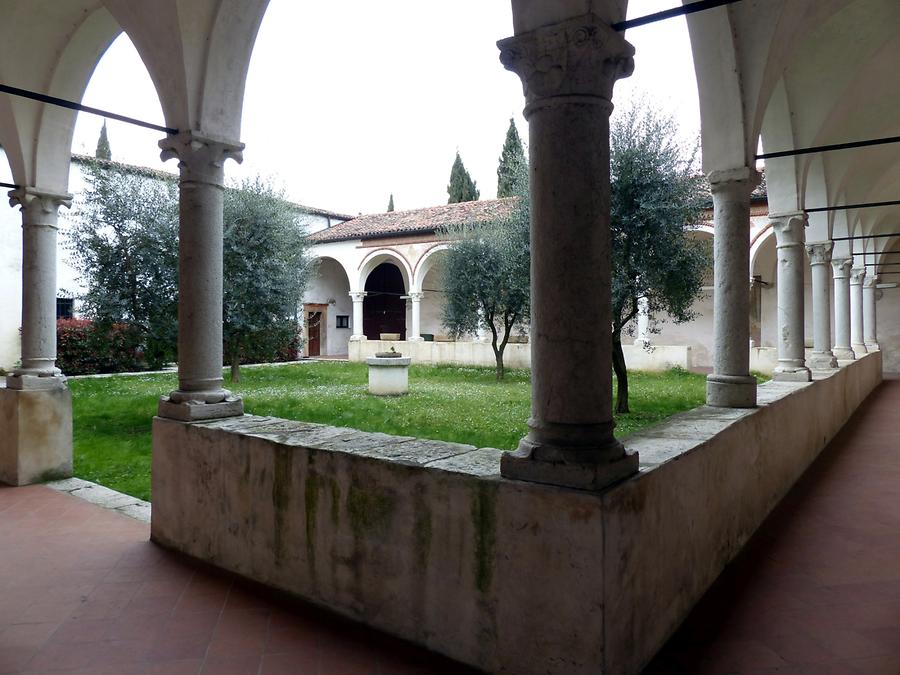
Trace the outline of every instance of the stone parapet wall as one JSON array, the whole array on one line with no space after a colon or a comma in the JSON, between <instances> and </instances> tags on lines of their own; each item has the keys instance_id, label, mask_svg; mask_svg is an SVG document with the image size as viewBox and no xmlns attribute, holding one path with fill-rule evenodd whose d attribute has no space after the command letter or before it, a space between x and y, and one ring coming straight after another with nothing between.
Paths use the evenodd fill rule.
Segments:
<instances>
[{"instance_id":1,"label":"stone parapet wall","mask_svg":"<svg viewBox=\"0 0 900 675\"><path fill-rule=\"evenodd\" d=\"M363 341L351 341L349 345L349 361L364 361L378 352L387 351L392 347L413 359L413 364L435 365L442 364L464 366L475 366L494 367L495 359L491 344L487 342L460 341L456 342L408 342L367 340ZM649 349L633 345L622 345L627 366L632 369L646 371L663 371L676 366L688 370L692 367L692 354L690 346L654 346ZM509 343L504 351L504 365L508 368L530 368L530 344Z\"/></svg>"},{"instance_id":2,"label":"stone parapet wall","mask_svg":"<svg viewBox=\"0 0 900 675\"><path fill-rule=\"evenodd\" d=\"M757 527L881 379L881 356L877 352L812 383L769 382L759 388L760 407L748 410L698 408L627 439L626 444L640 453L641 473L599 494L507 480L498 476L500 451L254 416L199 423L153 420L153 539L160 544L279 589L490 672L517 673L639 673Z\"/></svg>"}]
</instances>

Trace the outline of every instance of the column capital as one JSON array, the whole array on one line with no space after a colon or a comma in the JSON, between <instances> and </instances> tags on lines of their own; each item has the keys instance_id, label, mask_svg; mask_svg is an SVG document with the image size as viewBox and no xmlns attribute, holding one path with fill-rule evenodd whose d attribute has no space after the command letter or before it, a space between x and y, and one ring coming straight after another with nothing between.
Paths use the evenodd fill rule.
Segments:
<instances>
[{"instance_id":1,"label":"column capital","mask_svg":"<svg viewBox=\"0 0 900 675\"><path fill-rule=\"evenodd\" d=\"M242 163L244 144L226 139L207 136L195 131L185 131L177 134L168 136L159 142L161 160L166 161L176 157L179 161L179 167L183 181L207 183L220 186L224 185L224 161L231 158Z\"/></svg>"},{"instance_id":2,"label":"column capital","mask_svg":"<svg viewBox=\"0 0 900 675\"><path fill-rule=\"evenodd\" d=\"M526 99L525 118L536 108L557 103L593 103L605 106L611 113L613 87L617 79L630 76L634 69L634 47L595 14L589 13L581 16L499 41L500 59L505 68L517 74L521 78Z\"/></svg>"},{"instance_id":3,"label":"column capital","mask_svg":"<svg viewBox=\"0 0 900 675\"><path fill-rule=\"evenodd\" d=\"M791 212L782 214L769 214L769 218L776 237L777 247L802 245L805 237L805 229L807 222L807 215L803 212Z\"/></svg>"},{"instance_id":4,"label":"column capital","mask_svg":"<svg viewBox=\"0 0 900 675\"><path fill-rule=\"evenodd\" d=\"M363 292L350 292L349 295L353 302L362 302L366 296L366 292L362 291Z\"/></svg>"},{"instance_id":5,"label":"column capital","mask_svg":"<svg viewBox=\"0 0 900 675\"><path fill-rule=\"evenodd\" d=\"M748 198L750 193L760 184L761 174L752 167L739 167L737 168L711 171L707 177L713 194L730 192L734 193L742 199Z\"/></svg>"},{"instance_id":6,"label":"column capital","mask_svg":"<svg viewBox=\"0 0 900 675\"><path fill-rule=\"evenodd\" d=\"M811 265L824 265L831 262L834 245L832 241L809 243L806 246L806 250L809 257Z\"/></svg>"},{"instance_id":7,"label":"column capital","mask_svg":"<svg viewBox=\"0 0 900 675\"><path fill-rule=\"evenodd\" d=\"M66 193L57 193L30 187L16 188L8 192L9 202L11 207L19 206L21 211L27 214L26 224L32 225L45 224L56 228L55 218L61 205L70 208L73 202L73 195ZM47 216L51 216L51 222L44 222Z\"/></svg>"},{"instance_id":8,"label":"column capital","mask_svg":"<svg viewBox=\"0 0 900 675\"><path fill-rule=\"evenodd\" d=\"M835 279L840 279L849 278L853 262L851 258L832 258L831 262L834 273L833 275Z\"/></svg>"},{"instance_id":9,"label":"column capital","mask_svg":"<svg viewBox=\"0 0 900 675\"><path fill-rule=\"evenodd\" d=\"M407 294L409 295L408 296L412 301L416 302L421 301L424 296L424 292L411 292Z\"/></svg>"},{"instance_id":10,"label":"column capital","mask_svg":"<svg viewBox=\"0 0 900 675\"><path fill-rule=\"evenodd\" d=\"M866 276L863 281L863 288L869 288L876 289L879 281L878 275L873 275L871 276Z\"/></svg>"},{"instance_id":11,"label":"column capital","mask_svg":"<svg viewBox=\"0 0 900 675\"><path fill-rule=\"evenodd\" d=\"M855 268L851 269L850 274L850 281L851 285L861 285L866 277L866 270L863 266L863 268Z\"/></svg>"}]
</instances>

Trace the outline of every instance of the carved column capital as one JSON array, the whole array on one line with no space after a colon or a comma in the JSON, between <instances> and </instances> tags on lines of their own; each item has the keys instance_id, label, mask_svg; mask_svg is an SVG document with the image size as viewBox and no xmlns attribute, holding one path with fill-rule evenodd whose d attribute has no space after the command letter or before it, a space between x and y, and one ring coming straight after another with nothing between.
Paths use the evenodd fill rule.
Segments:
<instances>
[{"instance_id":1,"label":"carved column capital","mask_svg":"<svg viewBox=\"0 0 900 675\"><path fill-rule=\"evenodd\" d=\"M605 106L611 111L613 85L618 78L630 76L634 69L634 47L595 14L588 14L499 41L500 59L505 68L517 74L521 78L526 99L525 118L536 108L560 102L591 103Z\"/></svg>"},{"instance_id":2,"label":"carved column capital","mask_svg":"<svg viewBox=\"0 0 900 675\"><path fill-rule=\"evenodd\" d=\"M850 281L851 285L861 285L866 277L866 270L863 266L863 268L855 268L851 269L850 274Z\"/></svg>"},{"instance_id":3,"label":"carved column capital","mask_svg":"<svg viewBox=\"0 0 900 675\"><path fill-rule=\"evenodd\" d=\"M851 267L852 269L852 258L833 258L831 262L833 269L835 279L849 278Z\"/></svg>"},{"instance_id":4,"label":"carved column capital","mask_svg":"<svg viewBox=\"0 0 900 675\"><path fill-rule=\"evenodd\" d=\"M10 207L18 206L25 215L24 225L42 225L57 228L56 219L59 208L63 206L70 208L73 201L73 195L64 193L56 193L29 187L15 189L8 193Z\"/></svg>"},{"instance_id":5,"label":"carved column capital","mask_svg":"<svg viewBox=\"0 0 900 675\"><path fill-rule=\"evenodd\" d=\"M863 281L863 288L876 288L879 281L878 275L872 275L870 276L866 276Z\"/></svg>"},{"instance_id":6,"label":"carved column capital","mask_svg":"<svg viewBox=\"0 0 900 675\"><path fill-rule=\"evenodd\" d=\"M350 292L349 295L353 302L362 302L366 296L366 292Z\"/></svg>"},{"instance_id":7,"label":"carved column capital","mask_svg":"<svg viewBox=\"0 0 900 675\"><path fill-rule=\"evenodd\" d=\"M421 301L424 296L424 292L411 292L407 295L413 302L417 302Z\"/></svg>"},{"instance_id":8,"label":"carved column capital","mask_svg":"<svg viewBox=\"0 0 900 675\"><path fill-rule=\"evenodd\" d=\"M769 218L776 236L777 247L794 246L802 245L805 237L805 227L807 223L807 216L802 211L782 214L770 214Z\"/></svg>"},{"instance_id":9,"label":"carved column capital","mask_svg":"<svg viewBox=\"0 0 900 675\"><path fill-rule=\"evenodd\" d=\"M834 245L830 240L825 242L819 242L811 243L806 245L806 250L809 257L811 265L824 265L831 262Z\"/></svg>"},{"instance_id":10,"label":"carved column capital","mask_svg":"<svg viewBox=\"0 0 900 675\"><path fill-rule=\"evenodd\" d=\"M232 158L238 163L242 162L245 144L224 139L205 136L193 131L185 131L175 135L170 135L160 141L161 159L165 161L174 158L178 159L182 181L205 183L220 186L224 185L224 161Z\"/></svg>"}]
</instances>

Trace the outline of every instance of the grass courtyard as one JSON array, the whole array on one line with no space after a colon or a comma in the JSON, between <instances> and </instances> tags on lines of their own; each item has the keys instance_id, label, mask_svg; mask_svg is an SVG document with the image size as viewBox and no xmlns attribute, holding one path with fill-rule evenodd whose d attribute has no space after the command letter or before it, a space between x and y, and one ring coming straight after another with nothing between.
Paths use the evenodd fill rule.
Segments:
<instances>
[{"instance_id":1,"label":"grass courtyard","mask_svg":"<svg viewBox=\"0 0 900 675\"><path fill-rule=\"evenodd\" d=\"M244 398L246 412L381 432L465 443L481 447L513 449L525 432L530 409L530 372L509 370L505 381L496 383L492 368L465 368L449 366L411 366L409 395L404 397L377 397L368 395L366 364L339 362L307 362L295 364L242 369L242 382L227 386ZM159 395L175 389L177 380L174 373L75 379L69 381L73 396L75 475L143 499L150 499L151 418L155 413ZM704 404L706 376L680 371L661 373L630 373L631 414L617 416L617 437L622 437L674 414Z\"/></svg>"}]
</instances>

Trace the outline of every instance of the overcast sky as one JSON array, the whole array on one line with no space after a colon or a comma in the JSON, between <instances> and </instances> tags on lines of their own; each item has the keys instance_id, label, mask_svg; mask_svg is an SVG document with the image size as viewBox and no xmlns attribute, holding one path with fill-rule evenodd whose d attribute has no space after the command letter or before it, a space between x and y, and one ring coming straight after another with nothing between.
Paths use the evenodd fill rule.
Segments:
<instances>
[{"instance_id":1,"label":"overcast sky","mask_svg":"<svg viewBox=\"0 0 900 675\"><path fill-rule=\"evenodd\" d=\"M495 41L513 34L509 0L457 0L437 3L418 0L356 0L323 3L271 0L255 47L247 83L241 140L247 144L243 166L227 163L228 177L256 174L272 176L295 202L350 214L385 211L391 192L398 210L446 203L449 172L457 148L485 199L495 196L497 162L511 115L525 138L528 130L520 112L524 104L519 78L500 65ZM644 93L677 116L684 134L694 139L700 130L695 78L685 20L678 18L629 31L626 37L637 49L635 75L616 84L614 100L620 108ZM127 36L120 36L102 59L84 97L85 104L162 124L163 118L153 85ZM156 148L160 133L110 121L109 134L114 160L176 170L174 160L162 165ZM102 119L80 113L73 143L73 151L93 153ZM631 0L629 17L644 15L679 4L674 0Z\"/></svg>"}]
</instances>

